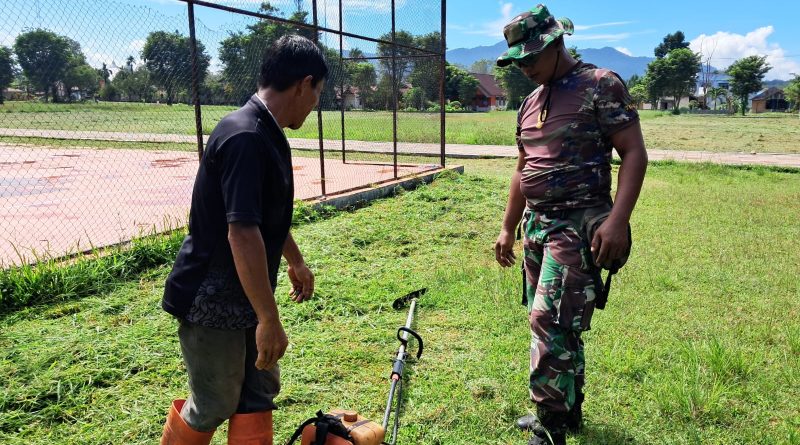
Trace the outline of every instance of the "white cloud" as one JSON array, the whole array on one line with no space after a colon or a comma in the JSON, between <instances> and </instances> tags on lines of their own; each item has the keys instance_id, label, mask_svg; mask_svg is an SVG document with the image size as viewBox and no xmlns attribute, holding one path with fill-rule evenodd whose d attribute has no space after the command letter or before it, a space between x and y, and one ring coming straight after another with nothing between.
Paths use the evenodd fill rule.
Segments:
<instances>
[{"instance_id":1,"label":"white cloud","mask_svg":"<svg viewBox=\"0 0 800 445\"><path fill-rule=\"evenodd\" d=\"M627 39L631 36L631 33L620 33L616 34L579 34L567 37L566 39L569 41L587 41L602 40L610 42L616 42Z\"/></svg>"},{"instance_id":2,"label":"white cloud","mask_svg":"<svg viewBox=\"0 0 800 445\"><path fill-rule=\"evenodd\" d=\"M342 0L342 7L345 15L365 13L372 14L378 13L383 14L387 14L391 13L391 0ZM330 28L338 27L339 14L338 10L339 6L339 0L318 0L317 7L319 21L323 24L326 20ZM311 0L304 0L303 10L309 12L309 19L312 10L313 4ZM407 0L395 0L395 9L399 10L406 6ZM259 4L264 0L251 0L255 3ZM290 7L293 11L294 6Z\"/></svg>"},{"instance_id":3,"label":"white cloud","mask_svg":"<svg viewBox=\"0 0 800 445\"><path fill-rule=\"evenodd\" d=\"M485 23L478 27L468 27L448 25L449 29L457 30L465 34L472 35L479 35L503 39L502 31L503 27L512 20L513 4L509 3L500 2L500 18ZM632 33L628 32L612 34L578 34L571 36L565 36L566 41L589 41L604 40L610 42L617 42L631 37ZM617 22L610 22L587 25L579 25L575 26L576 31L583 31L597 28L621 26L632 24L636 22L628 21L621 21Z\"/></svg>"},{"instance_id":4,"label":"white cloud","mask_svg":"<svg viewBox=\"0 0 800 445\"><path fill-rule=\"evenodd\" d=\"M131 41L129 45L128 44L128 49L134 52L135 52L135 57L138 57L142 50L146 42L145 39L138 39Z\"/></svg>"},{"instance_id":5,"label":"white cloud","mask_svg":"<svg viewBox=\"0 0 800 445\"><path fill-rule=\"evenodd\" d=\"M85 52L87 63L91 66L100 69L105 63L107 69L111 70L111 78L115 77L118 72L125 66L125 58L114 57L112 54L97 52Z\"/></svg>"},{"instance_id":6,"label":"white cloud","mask_svg":"<svg viewBox=\"0 0 800 445\"><path fill-rule=\"evenodd\" d=\"M464 34L475 35L481 35L496 38L503 39L503 27L511 21L514 5L511 3L504 3L500 2L500 18L488 22L475 29L464 31Z\"/></svg>"},{"instance_id":7,"label":"white cloud","mask_svg":"<svg viewBox=\"0 0 800 445\"><path fill-rule=\"evenodd\" d=\"M343 0L343 7L345 10L360 9L371 11L387 12L391 12L391 2L387 0L378 1L372 0ZM395 5L396 9L400 9L405 6L407 0L396 0Z\"/></svg>"},{"instance_id":8,"label":"white cloud","mask_svg":"<svg viewBox=\"0 0 800 445\"><path fill-rule=\"evenodd\" d=\"M88 64L96 68L100 68L104 63L110 68L112 64L117 62L113 55L107 53L93 52L85 52L86 59Z\"/></svg>"},{"instance_id":9,"label":"white cloud","mask_svg":"<svg viewBox=\"0 0 800 445\"><path fill-rule=\"evenodd\" d=\"M624 54L629 56L633 56L632 52L628 49L624 47L615 47L616 50Z\"/></svg>"},{"instance_id":10,"label":"white cloud","mask_svg":"<svg viewBox=\"0 0 800 445\"><path fill-rule=\"evenodd\" d=\"M710 64L719 69L724 69L737 60L746 57L755 55L767 56L767 62L772 66L772 70L766 75L766 79L792 79L791 72L800 73L800 63L793 59L786 56L785 50L778 43L771 43L767 40L774 32L773 26L765 26L743 35L721 31L709 36L702 34L690 42L690 47L693 51L701 53L704 62L710 59Z\"/></svg>"},{"instance_id":11,"label":"white cloud","mask_svg":"<svg viewBox=\"0 0 800 445\"><path fill-rule=\"evenodd\" d=\"M631 24L635 22L629 21L623 21L619 22L611 22L589 25L575 25L575 31L582 31L596 28L605 27L621 26Z\"/></svg>"},{"instance_id":12,"label":"white cloud","mask_svg":"<svg viewBox=\"0 0 800 445\"><path fill-rule=\"evenodd\" d=\"M371 31L360 26L353 29L348 25L351 20L359 24L363 23L363 16L373 17L376 13L387 17L391 12L391 0L342 0L343 16L343 30L361 34L367 33ZM318 18L320 25L330 29L339 30L339 0L318 0L317 4ZM363 49L372 47L366 42L354 42L344 37L343 42L343 48L348 51L353 46L357 46ZM322 39L325 44L338 48L339 39L337 35L322 33ZM398 11L407 5L407 0L395 0L395 7ZM310 13L313 6L311 0L304 0L303 9ZM388 27L385 32L389 32Z\"/></svg>"},{"instance_id":13,"label":"white cloud","mask_svg":"<svg viewBox=\"0 0 800 445\"><path fill-rule=\"evenodd\" d=\"M343 16L343 30L360 34L368 34L375 30L364 26L364 16L371 19L380 14L386 23L391 12L392 0L342 0ZM339 0L317 0L317 13L320 26L334 30L339 30ZM374 44L364 41L358 41L344 37L343 42L343 48L348 51L352 47L357 47L368 52L374 52ZM327 33L322 33L321 38L325 44L338 49L339 41L338 35ZM280 2L281 10L287 15L295 10L294 2ZM309 13L308 20L312 18L311 13L313 6L312 0L302 0L302 10ZM260 5L264 0L238 0L234 2L240 7L244 4ZM395 0L395 7L398 12L408 5L408 0ZM382 34L391 30L388 27L380 33Z\"/></svg>"}]
</instances>

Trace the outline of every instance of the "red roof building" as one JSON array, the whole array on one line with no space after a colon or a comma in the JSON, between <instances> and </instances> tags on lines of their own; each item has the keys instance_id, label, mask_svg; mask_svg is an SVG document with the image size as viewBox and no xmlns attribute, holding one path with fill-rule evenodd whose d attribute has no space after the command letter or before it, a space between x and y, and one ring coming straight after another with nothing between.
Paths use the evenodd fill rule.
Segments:
<instances>
[{"instance_id":1,"label":"red roof building","mask_svg":"<svg viewBox=\"0 0 800 445\"><path fill-rule=\"evenodd\" d=\"M471 108L477 111L505 110L506 106L506 98L505 93L499 85L493 75L487 74L471 73L479 82L478 88L475 96L471 104Z\"/></svg>"}]
</instances>

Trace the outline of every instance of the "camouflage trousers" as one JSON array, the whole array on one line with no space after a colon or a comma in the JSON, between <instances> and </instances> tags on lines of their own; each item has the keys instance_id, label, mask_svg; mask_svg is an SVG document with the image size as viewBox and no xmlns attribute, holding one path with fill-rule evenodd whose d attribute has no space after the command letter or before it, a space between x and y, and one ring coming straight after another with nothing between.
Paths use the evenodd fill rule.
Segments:
<instances>
[{"instance_id":1,"label":"camouflage trousers","mask_svg":"<svg viewBox=\"0 0 800 445\"><path fill-rule=\"evenodd\" d=\"M595 296L597 270L592 261L589 242L583 233L582 222L590 214L610 207L560 211L544 213L527 209L523 217L524 251L525 302L527 306L532 337L530 348L530 398L540 406L551 412L568 412L575 403L576 391L583 387L585 367L584 344L580 336L590 320L584 320L584 313L590 318Z\"/></svg>"}]
</instances>

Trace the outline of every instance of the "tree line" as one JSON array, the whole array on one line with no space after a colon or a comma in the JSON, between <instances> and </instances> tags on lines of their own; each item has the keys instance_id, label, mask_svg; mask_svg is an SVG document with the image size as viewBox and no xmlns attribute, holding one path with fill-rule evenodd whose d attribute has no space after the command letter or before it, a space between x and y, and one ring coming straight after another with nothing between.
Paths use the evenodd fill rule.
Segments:
<instances>
[{"instance_id":1,"label":"tree line","mask_svg":"<svg viewBox=\"0 0 800 445\"><path fill-rule=\"evenodd\" d=\"M763 89L763 79L770 69L765 56L749 56L736 61L725 70L721 72L710 66L709 60L704 65L701 55L691 50L683 32L678 31L665 37L654 50L655 60L648 65L645 75L641 76L635 75L626 82L634 102L638 104L650 103L655 106L668 98L672 99L673 112L679 112L681 98L690 98L689 107L702 108L716 107L718 100L722 99L729 112L745 112L750 95ZM492 60L480 60L471 65L470 72L493 74L507 95L508 110L518 108L525 97L538 86L512 66L497 68ZM800 75L796 75L783 92L796 111L800 106ZM722 74L728 74L727 88L718 85ZM582 59L575 46L568 49L575 59ZM698 83L702 92L696 96Z\"/></svg>"},{"instance_id":2,"label":"tree line","mask_svg":"<svg viewBox=\"0 0 800 445\"><path fill-rule=\"evenodd\" d=\"M98 70L90 66L78 42L45 29L33 29L18 35L11 48L0 47L0 104L3 99L2 91L12 85L31 93L41 95L45 101L69 101L90 97L109 101L166 102L191 102L192 80L192 63L190 38L177 32L156 31L149 34L139 55L142 63L137 64L134 55L128 57L123 67L112 73L105 64ZM322 93L321 104L327 108L338 107L343 96L339 84L344 83L344 92L357 92L365 109L392 109L395 95L401 108L417 110L438 110L440 57L419 57L421 53L413 49L379 43L374 65L357 47L349 50L344 59L340 59L338 50L319 44L329 62L331 75ZM197 55L200 102L206 104L242 104L255 90L262 58L267 48L281 36L291 33L314 39L314 29L266 20L260 20L240 31L232 32L220 43L219 54L222 70L218 73L209 72L210 57L203 42L197 41ZM471 103L477 90L478 81L463 69L447 64L445 72L445 97L451 103ZM437 32L416 36L406 31L398 31L394 38L398 44L441 53L441 35ZM288 18L294 22L308 23L308 12L298 9ZM268 2L263 2L259 12L275 16L281 13ZM380 40L391 41L391 33L380 36ZM397 57L393 63L390 58L394 53Z\"/></svg>"},{"instance_id":3,"label":"tree line","mask_svg":"<svg viewBox=\"0 0 800 445\"><path fill-rule=\"evenodd\" d=\"M123 67L112 73L105 64L98 70L89 65L78 41L44 29L34 29L18 35L11 48L0 46L0 104L5 89L12 85L28 92L42 95L45 101L68 101L90 97L110 101L167 102L191 102L192 72L190 38L177 32L156 31L149 34L139 55L142 62L137 65L134 55L128 57ZM324 108L335 108L341 104L340 84L344 83L344 92L357 93L363 108L381 110L392 109L396 94L401 109L437 111L439 106L439 57L419 57L420 52L406 47L422 48L435 53L441 52L441 35L437 32L416 36L406 31L398 31L395 36L398 47L382 43L377 46L376 63L371 62L357 47L349 50L346 58L340 59L338 51L320 44L329 62L332 74L323 91L321 102ZM729 76L729 88L721 88L713 81L721 74L706 63L704 67L700 54L692 52L681 31L666 36L654 50L656 59L650 63L644 76L634 76L626 82L635 102L657 104L668 98L673 99L673 111L678 113L681 97L693 98L689 105L700 108L715 107L720 98L730 111L746 111L749 95L762 89L764 76L771 69L764 56L751 56L738 60L723 72ZM266 49L283 34L292 33L314 39L314 30L262 19L240 31L230 33L220 44L219 53L222 69L219 73L209 72L210 58L203 42L197 41L197 53L200 102L204 104L242 104L254 90L262 58ZM468 69L447 63L445 71L445 97L449 110L467 106L474 100L479 82L470 72L492 73L505 93L508 109L515 109L537 86L514 67L497 68L491 60L480 60ZM800 100L800 76L796 76L785 91L787 98L796 108ZM308 13L299 9L288 18L294 22L308 23ZM264 1L259 11L271 15L279 15L278 9ZM700 97L694 97L699 79L702 90ZM391 41L391 33L380 36L381 40ZM576 47L569 51L580 60ZM397 58L392 62L393 51Z\"/></svg>"},{"instance_id":4,"label":"tree line","mask_svg":"<svg viewBox=\"0 0 800 445\"><path fill-rule=\"evenodd\" d=\"M635 103L650 103L655 105L669 97L673 100L672 112L678 114L681 99L687 97L691 99L689 103L690 108L703 108L716 107L718 100L722 99L729 112L733 113L737 111L744 115L747 110L750 95L762 90L764 77L772 69L764 56L749 56L735 61L724 72L711 67L709 59L703 63L701 54L692 51L681 30L664 37L662 42L654 49L656 59L650 63L644 76L634 76L626 82ZM796 76L785 91L787 98L797 106L800 101L800 77ZM720 85L718 81L722 74L727 74L727 88ZM697 90L699 84L701 91L699 95Z\"/></svg>"}]
</instances>

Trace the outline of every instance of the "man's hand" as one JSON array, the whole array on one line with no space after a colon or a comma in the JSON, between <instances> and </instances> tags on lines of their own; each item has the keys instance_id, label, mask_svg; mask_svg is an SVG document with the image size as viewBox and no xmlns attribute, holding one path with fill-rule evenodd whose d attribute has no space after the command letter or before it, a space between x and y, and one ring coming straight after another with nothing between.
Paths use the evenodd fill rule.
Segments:
<instances>
[{"instance_id":1,"label":"man's hand","mask_svg":"<svg viewBox=\"0 0 800 445\"><path fill-rule=\"evenodd\" d=\"M496 261L503 267L509 267L515 264L516 257L513 250L516 239L515 234L504 229L500 233L496 241L495 246Z\"/></svg>"},{"instance_id":2,"label":"man's hand","mask_svg":"<svg viewBox=\"0 0 800 445\"><path fill-rule=\"evenodd\" d=\"M314 274L304 263L293 266L290 264L287 270L289 278L292 284L292 288L289 294L292 298L292 300L298 303L308 300L313 296L314 290Z\"/></svg>"},{"instance_id":3,"label":"man's hand","mask_svg":"<svg viewBox=\"0 0 800 445\"><path fill-rule=\"evenodd\" d=\"M608 218L595 232L594 237L591 242L591 250L596 265L602 267L610 266L614 260L618 259L624 256L629 246L628 231L628 223Z\"/></svg>"},{"instance_id":4,"label":"man's hand","mask_svg":"<svg viewBox=\"0 0 800 445\"><path fill-rule=\"evenodd\" d=\"M280 321L276 319L275 321L269 322L259 322L256 328L255 337L258 354L255 365L258 370L267 370L273 368L284 354L288 345L288 339Z\"/></svg>"}]
</instances>

